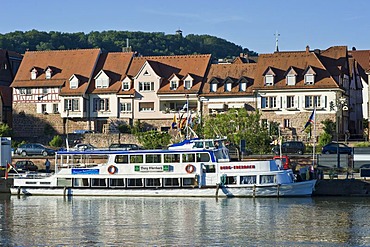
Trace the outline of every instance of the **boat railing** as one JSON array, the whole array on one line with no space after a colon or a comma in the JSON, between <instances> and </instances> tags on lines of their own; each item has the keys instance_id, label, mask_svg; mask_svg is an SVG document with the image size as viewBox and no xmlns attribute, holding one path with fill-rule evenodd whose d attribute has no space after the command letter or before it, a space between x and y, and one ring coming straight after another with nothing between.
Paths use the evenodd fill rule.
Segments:
<instances>
[{"instance_id":1,"label":"boat railing","mask_svg":"<svg viewBox=\"0 0 370 247\"><path fill-rule=\"evenodd\" d=\"M58 164L57 167L58 169L71 168L84 168L95 167L100 165L102 164L92 163L64 163L62 164Z\"/></svg>"}]
</instances>

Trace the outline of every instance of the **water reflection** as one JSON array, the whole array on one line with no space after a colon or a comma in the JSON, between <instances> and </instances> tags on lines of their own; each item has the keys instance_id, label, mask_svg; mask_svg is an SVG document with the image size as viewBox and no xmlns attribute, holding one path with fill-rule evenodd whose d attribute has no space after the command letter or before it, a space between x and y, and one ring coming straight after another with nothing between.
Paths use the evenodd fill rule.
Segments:
<instances>
[{"instance_id":1,"label":"water reflection","mask_svg":"<svg viewBox=\"0 0 370 247\"><path fill-rule=\"evenodd\" d=\"M5 244L26 246L43 245L108 245L112 246L133 245L156 245L223 246L227 245L248 246L285 246L289 245L324 246L346 245L351 246L370 245L370 224L368 217L370 198L270 198L221 199L175 198L148 198L100 197L96 198L86 197L65 198L61 197L13 197L1 195L0 200L0 241Z\"/></svg>"}]
</instances>

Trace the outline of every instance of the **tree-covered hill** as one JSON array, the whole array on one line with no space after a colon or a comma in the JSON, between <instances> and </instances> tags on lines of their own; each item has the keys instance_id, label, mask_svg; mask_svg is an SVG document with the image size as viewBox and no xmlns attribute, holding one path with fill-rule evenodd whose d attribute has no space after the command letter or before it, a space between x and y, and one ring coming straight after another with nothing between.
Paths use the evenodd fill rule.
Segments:
<instances>
[{"instance_id":1,"label":"tree-covered hill","mask_svg":"<svg viewBox=\"0 0 370 247\"><path fill-rule=\"evenodd\" d=\"M198 35L190 34L185 37L179 34L167 34L160 32L151 32L107 31L98 32L94 31L87 34L82 32L74 33L65 33L53 31L48 32L33 30L24 32L17 31L4 34L0 34L0 48L15 51L22 54L27 50L50 50L73 49L100 48L111 52L120 51L127 46L127 40L132 50L146 56L155 55L173 55L196 54L212 54L214 58L231 58L237 56L243 52L253 56L257 56L257 53L225 40L214 36L206 35Z\"/></svg>"}]
</instances>

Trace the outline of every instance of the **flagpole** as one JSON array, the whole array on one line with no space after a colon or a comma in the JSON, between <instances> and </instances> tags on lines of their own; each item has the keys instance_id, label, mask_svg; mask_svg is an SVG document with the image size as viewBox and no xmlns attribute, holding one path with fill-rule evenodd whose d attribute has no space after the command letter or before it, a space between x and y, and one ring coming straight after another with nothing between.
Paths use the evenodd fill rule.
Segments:
<instances>
[{"instance_id":1,"label":"flagpole","mask_svg":"<svg viewBox=\"0 0 370 247\"><path fill-rule=\"evenodd\" d=\"M187 111L186 124L186 139L189 139L189 135L188 131L189 132L188 128L188 124L189 118L188 120L189 116L189 96L187 93L186 97L187 101L186 103L187 107Z\"/></svg>"},{"instance_id":2,"label":"flagpole","mask_svg":"<svg viewBox=\"0 0 370 247\"><path fill-rule=\"evenodd\" d=\"M314 126L313 141L313 155L312 164L314 168L315 165L315 155L316 139L316 116L317 118L316 113L316 104L314 107Z\"/></svg>"}]
</instances>

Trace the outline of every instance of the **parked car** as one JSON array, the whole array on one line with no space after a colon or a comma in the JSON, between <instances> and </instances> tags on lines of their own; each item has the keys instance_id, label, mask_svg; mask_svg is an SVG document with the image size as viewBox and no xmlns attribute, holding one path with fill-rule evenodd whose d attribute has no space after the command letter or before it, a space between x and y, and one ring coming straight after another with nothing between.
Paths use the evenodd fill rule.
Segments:
<instances>
[{"instance_id":1,"label":"parked car","mask_svg":"<svg viewBox=\"0 0 370 247\"><path fill-rule=\"evenodd\" d=\"M286 154L290 153L291 154L304 154L305 150L305 146L303 142L299 141L286 141L288 142L283 142L281 145L281 149L282 153ZM280 153L280 146L278 145L276 145L272 148L272 152L277 155L281 154Z\"/></svg>"},{"instance_id":2,"label":"parked car","mask_svg":"<svg viewBox=\"0 0 370 247\"><path fill-rule=\"evenodd\" d=\"M322 154L337 154L338 144L339 146L339 153L342 154L352 154L352 147L350 147L345 144L341 143L332 142L322 147Z\"/></svg>"},{"instance_id":3,"label":"parked car","mask_svg":"<svg viewBox=\"0 0 370 247\"><path fill-rule=\"evenodd\" d=\"M37 155L48 156L55 155L55 150L44 146L44 145L37 143L26 143L28 144L23 144L18 147L15 151L15 154L22 155L20 156Z\"/></svg>"},{"instance_id":4,"label":"parked car","mask_svg":"<svg viewBox=\"0 0 370 247\"><path fill-rule=\"evenodd\" d=\"M109 146L109 150L137 150L142 148L136 144L128 144L118 143L114 143Z\"/></svg>"},{"instance_id":5,"label":"parked car","mask_svg":"<svg viewBox=\"0 0 370 247\"><path fill-rule=\"evenodd\" d=\"M22 161L17 161L14 166L14 167L17 172L25 172L30 171L34 172L38 170L38 168L32 161L28 160L20 160ZM14 172L12 169L11 172Z\"/></svg>"},{"instance_id":6,"label":"parked car","mask_svg":"<svg viewBox=\"0 0 370 247\"><path fill-rule=\"evenodd\" d=\"M94 150L96 147L90 144L86 144L80 143L81 144L77 144L71 149L81 151L90 150Z\"/></svg>"}]
</instances>

